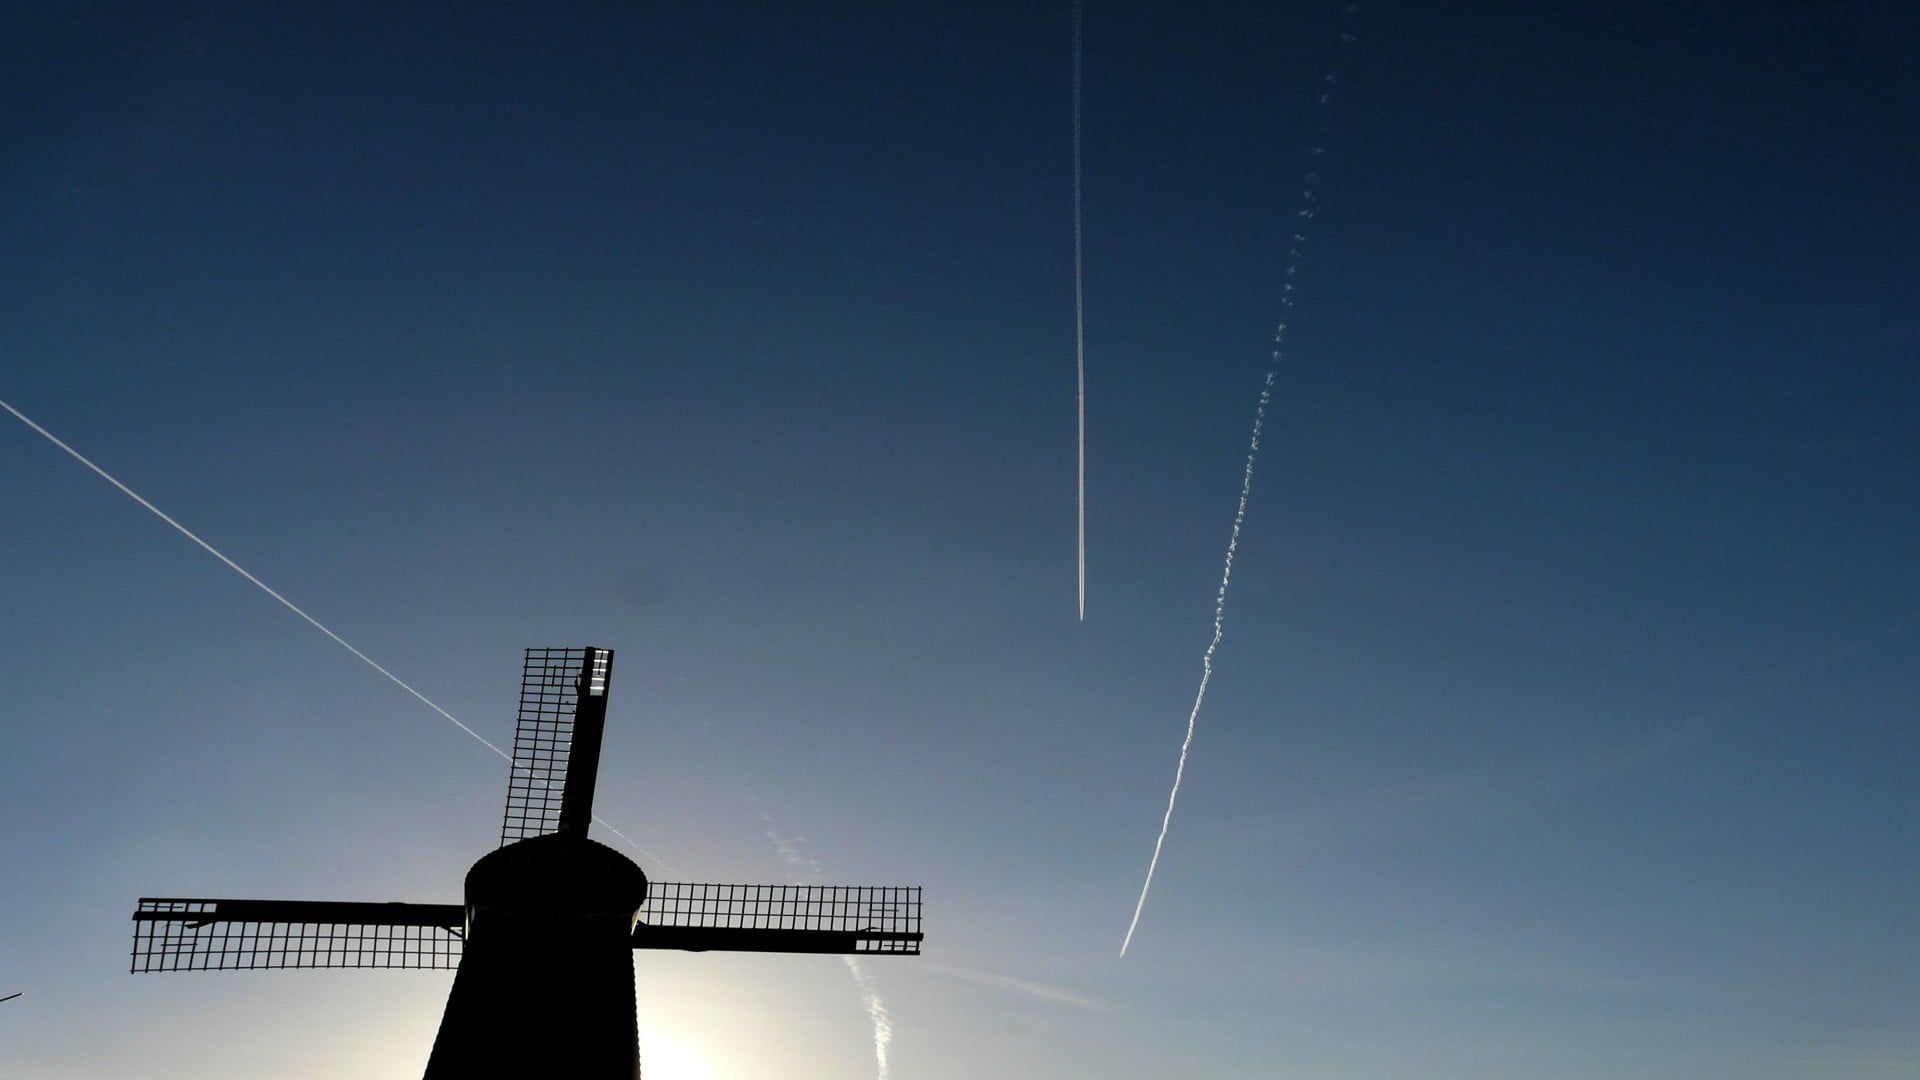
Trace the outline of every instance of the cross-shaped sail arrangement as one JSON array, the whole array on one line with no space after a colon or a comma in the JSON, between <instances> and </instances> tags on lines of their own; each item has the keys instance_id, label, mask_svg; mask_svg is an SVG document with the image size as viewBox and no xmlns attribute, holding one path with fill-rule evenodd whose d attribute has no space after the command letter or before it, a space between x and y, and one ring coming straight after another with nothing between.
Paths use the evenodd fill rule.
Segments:
<instances>
[{"instance_id":1,"label":"cross-shaped sail arrangement","mask_svg":"<svg viewBox=\"0 0 1920 1080\"><path fill-rule=\"evenodd\" d=\"M612 669L612 650L589 648L527 650L501 846L476 862L467 875L464 905L143 897L135 910L133 972L281 968L387 968L456 969L455 981L426 1072L428 1080L474 1075L639 1076L632 959L634 949L918 955L922 939L920 887L651 883L626 856L587 838Z\"/></svg>"}]
</instances>

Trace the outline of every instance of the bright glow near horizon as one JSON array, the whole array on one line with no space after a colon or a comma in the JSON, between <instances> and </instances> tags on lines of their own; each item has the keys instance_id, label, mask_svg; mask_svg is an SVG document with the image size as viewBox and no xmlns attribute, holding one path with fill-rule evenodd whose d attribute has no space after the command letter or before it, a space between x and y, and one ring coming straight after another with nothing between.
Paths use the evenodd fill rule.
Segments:
<instances>
[{"instance_id":1,"label":"bright glow near horizon","mask_svg":"<svg viewBox=\"0 0 1920 1080\"><path fill-rule=\"evenodd\" d=\"M650 1080L723 1080L694 1048L657 1029L642 1026L640 1034L640 1047L643 1075Z\"/></svg>"}]
</instances>

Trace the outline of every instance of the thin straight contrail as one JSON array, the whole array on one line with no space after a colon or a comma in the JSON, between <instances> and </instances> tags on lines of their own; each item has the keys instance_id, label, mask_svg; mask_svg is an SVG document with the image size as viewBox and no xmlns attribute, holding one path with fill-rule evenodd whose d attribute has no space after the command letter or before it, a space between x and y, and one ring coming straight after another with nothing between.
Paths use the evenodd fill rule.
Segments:
<instances>
[{"instance_id":1,"label":"thin straight contrail","mask_svg":"<svg viewBox=\"0 0 1920 1080\"><path fill-rule=\"evenodd\" d=\"M1271 352L1251 430L1238 501L1223 562L1223 571L1216 595L1212 634L1202 656L1202 674L1187 722L1168 802L1143 885L1119 954L1124 958L1137 928L1165 842L1196 729L1197 720L1213 673L1213 660L1224 633L1225 609L1237 548L1246 515L1260 443L1284 353L1285 335L1294 304L1295 281L1301 262L1307 222L1314 217L1313 203L1320 178L1316 171L1305 174L1296 227L1291 239L1280 300L1282 315L1273 334ZM1341 69L1337 61L1325 74L1316 112L1322 123ZM1324 145L1315 144L1310 151L1315 163L1324 152ZM1351 32L1338 35L1343 47L1356 41ZM1343 12L1351 18L1357 9L1350 5Z\"/></svg>"},{"instance_id":2,"label":"thin straight contrail","mask_svg":"<svg viewBox=\"0 0 1920 1080\"><path fill-rule=\"evenodd\" d=\"M1078 616L1084 622L1086 595L1086 436L1082 219L1082 132L1083 62L1082 1L1075 0L1072 6L1073 26L1073 217L1075 325L1077 393L1077 548Z\"/></svg>"},{"instance_id":3,"label":"thin straight contrail","mask_svg":"<svg viewBox=\"0 0 1920 1080\"><path fill-rule=\"evenodd\" d=\"M349 652L512 765L513 757L367 655L176 520L49 431L1 399L0 406L73 458L132 499ZM596 815L592 818L641 853L672 872L673 868L649 853Z\"/></svg>"},{"instance_id":4,"label":"thin straight contrail","mask_svg":"<svg viewBox=\"0 0 1920 1080\"><path fill-rule=\"evenodd\" d=\"M0 406L82 464L321 632L498 755L511 762L511 756L399 678L224 554L62 440L6 402L0 399Z\"/></svg>"}]
</instances>

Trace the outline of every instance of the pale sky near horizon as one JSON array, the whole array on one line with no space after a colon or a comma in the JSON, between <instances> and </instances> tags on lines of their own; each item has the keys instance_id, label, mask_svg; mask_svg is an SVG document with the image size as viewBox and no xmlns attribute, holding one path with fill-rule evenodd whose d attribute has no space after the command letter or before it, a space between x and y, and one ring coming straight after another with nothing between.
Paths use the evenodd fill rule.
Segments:
<instances>
[{"instance_id":1,"label":"pale sky near horizon","mask_svg":"<svg viewBox=\"0 0 1920 1080\"><path fill-rule=\"evenodd\" d=\"M1902 4L1692 4L1086 4L1084 148L1089 469L1087 621L1075 617L1071 46L1069 5L460 5L16 4L0 13L0 395L491 741L510 744L521 649L593 644L618 650L598 810L685 881L784 881L804 863L832 882L926 887L926 955L865 962L892 1025L891 1078L1882 1080L1920 1075L1920 733L1920 306L1920 141L1920 18ZM400 971L127 975L133 902L144 895L456 901L464 869L496 844L506 764L10 416L0 413L0 792L0 997L0 1079L418 1077L451 975ZM874 1077L873 1028L858 985L836 958L641 954L638 978L648 1080ZM1127 958L1119 959L1199 676L1253 415L1287 281L1298 286L1211 684L1154 890Z\"/></svg>"}]
</instances>

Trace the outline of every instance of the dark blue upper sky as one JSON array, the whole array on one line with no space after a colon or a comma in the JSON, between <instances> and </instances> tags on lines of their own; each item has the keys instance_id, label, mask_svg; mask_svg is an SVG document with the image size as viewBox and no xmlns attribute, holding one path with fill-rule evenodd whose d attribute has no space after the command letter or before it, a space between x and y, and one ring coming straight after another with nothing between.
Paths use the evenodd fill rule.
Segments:
<instances>
[{"instance_id":1,"label":"dark blue upper sky","mask_svg":"<svg viewBox=\"0 0 1920 1080\"><path fill-rule=\"evenodd\" d=\"M868 966L892 1019L892 1076L1905 1077L1920 1071L1914 821L1920 603L1920 212L1920 17L1896 4L1086 4L1084 201L1089 503L1087 621L1075 620L1072 23L1068 5L747 5L11 5L0 28L0 395L492 740L508 739L520 648L595 643L620 652L599 806L663 880L785 880L796 843L829 880L927 885L928 956ZM13 827L0 842L0 996L0 1072L40 1077L417 1075L446 991L443 976L393 973L126 977L127 913L140 894L456 900L460 873L494 838L505 764L6 414L0 414L0 700ZM858 987L835 962L696 956L642 958L641 1020L656 1078L863 1075L878 1068ZM1128 958L1117 961L1197 684L1256 402L1282 317L1288 325L1211 683L1159 875Z\"/></svg>"}]
</instances>

